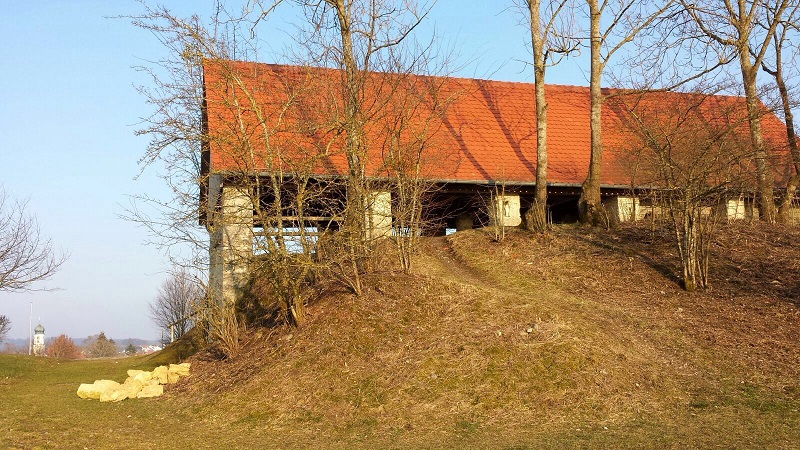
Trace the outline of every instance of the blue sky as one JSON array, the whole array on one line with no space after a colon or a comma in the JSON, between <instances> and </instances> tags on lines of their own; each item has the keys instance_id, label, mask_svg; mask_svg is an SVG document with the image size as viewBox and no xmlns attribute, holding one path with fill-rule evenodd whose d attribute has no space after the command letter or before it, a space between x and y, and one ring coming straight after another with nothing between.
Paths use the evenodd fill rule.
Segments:
<instances>
[{"instance_id":1,"label":"blue sky","mask_svg":"<svg viewBox=\"0 0 800 450\"><path fill-rule=\"evenodd\" d=\"M0 293L0 311L13 321L9 338L27 337L29 309L32 302L35 323L40 316L48 337L64 333L77 338L103 332L119 341L129 337L156 338L161 334L149 320L147 307L166 275L167 259L156 248L144 245L146 231L119 218L128 195L144 192L166 198L165 188L151 168L135 181L147 139L133 135L139 118L151 111L134 86L148 81L131 68L163 55L163 50L153 35L132 26L129 20L106 17L141 13L142 7L135 1L65 0L7 0L0 16L0 43L0 184L16 198L29 199L28 210L38 218L41 229L71 257L55 277L37 286L59 290L24 293ZM429 17L444 38L456 44L465 67L455 75L513 81L530 81L532 72L521 61L531 58L525 44L530 34L503 2L440 0ZM548 72L550 83L586 85L585 76L573 61ZM205 18L210 1L167 1L163 4L182 15L196 12ZM275 16L265 25L276 29L274 49L280 48L283 31L291 30L283 16ZM270 62L267 54L260 59Z\"/></svg>"}]
</instances>

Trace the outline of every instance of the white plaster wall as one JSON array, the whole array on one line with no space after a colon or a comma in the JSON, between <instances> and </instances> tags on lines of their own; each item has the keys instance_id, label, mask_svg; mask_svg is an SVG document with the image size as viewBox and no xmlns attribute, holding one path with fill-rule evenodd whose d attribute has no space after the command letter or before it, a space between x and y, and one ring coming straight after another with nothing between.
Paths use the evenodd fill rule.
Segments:
<instances>
[{"instance_id":1,"label":"white plaster wall","mask_svg":"<svg viewBox=\"0 0 800 450\"><path fill-rule=\"evenodd\" d=\"M800 224L800 208L796 207L791 207L788 214L789 218L789 223L796 226Z\"/></svg>"},{"instance_id":2,"label":"white plaster wall","mask_svg":"<svg viewBox=\"0 0 800 450\"><path fill-rule=\"evenodd\" d=\"M507 226L511 227L521 225L522 219L520 209L520 196L515 194L506 194L504 195L493 195L490 201L490 226Z\"/></svg>"},{"instance_id":3,"label":"white plaster wall","mask_svg":"<svg viewBox=\"0 0 800 450\"><path fill-rule=\"evenodd\" d=\"M724 219L730 222L738 220L757 220L759 216L759 211L750 199L746 199L742 196L733 198L729 198L721 201L717 209L717 213L721 215Z\"/></svg>"},{"instance_id":4,"label":"white plaster wall","mask_svg":"<svg viewBox=\"0 0 800 450\"><path fill-rule=\"evenodd\" d=\"M727 221L742 220L746 218L745 205L744 199L741 197L732 199L728 199L726 203L727 209L726 214Z\"/></svg>"},{"instance_id":5,"label":"white plaster wall","mask_svg":"<svg viewBox=\"0 0 800 450\"><path fill-rule=\"evenodd\" d=\"M646 212L640 206L640 202L638 197L618 196L606 200L603 204L611 219L616 222L630 222L638 220L641 220Z\"/></svg>"},{"instance_id":6,"label":"white plaster wall","mask_svg":"<svg viewBox=\"0 0 800 450\"><path fill-rule=\"evenodd\" d=\"M369 239L376 239L382 237L390 237L392 233L392 220L391 197L391 192L387 191L373 191L367 196L368 204L366 210L366 222Z\"/></svg>"}]
</instances>

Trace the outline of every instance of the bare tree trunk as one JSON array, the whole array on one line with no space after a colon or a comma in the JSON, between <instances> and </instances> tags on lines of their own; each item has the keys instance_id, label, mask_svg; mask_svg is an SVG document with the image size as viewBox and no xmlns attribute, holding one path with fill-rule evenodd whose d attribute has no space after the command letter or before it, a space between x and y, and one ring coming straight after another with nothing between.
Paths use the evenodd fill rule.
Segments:
<instances>
[{"instance_id":1,"label":"bare tree trunk","mask_svg":"<svg viewBox=\"0 0 800 450\"><path fill-rule=\"evenodd\" d=\"M603 99L600 86L603 63L600 59L601 42L600 31L600 21L601 13L598 7L597 0L587 0L590 10L590 46L591 52L590 87L590 114L591 150L590 162L587 177L583 183L578 204L580 221L592 225L599 225L605 222L605 216L601 201L600 190L600 178L602 157L601 122L602 107Z\"/></svg>"},{"instance_id":2,"label":"bare tree trunk","mask_svg":"<svg viewBox=\"0 0 800 450\"><path fill-rule=\"evenodd\" d=\"M329 0L336 10L340 31L345 78L344 93L345 107L346 155L348 166L349 183L348 188L348 204L352 203L357 205L357 209L362 208L361 199L364 171L361 150L363 128L360 119L360 109L358 89L358 69L353 52L353 46L350 25L351 21L350 12L343 0ZM363 214L353 214L352 220L357 220ZM359 221L363 226L363 218Z\"/></svg>"},{"instance_id":3,"label":"bare tree trunk","mask_svg":"<svg viewBox=\"0 0 800 450\"><path fill-rule=\"evenodd\" d=\"M682 228L681 232L682 236L681 244L683 259L682 257L683 275L684 289L689 292L695 291L697 287L696 266L697 259L696 242L697 238L696 225L696 220L690 206L684 204L686 209L683 213L682 222Z\"/></svg>"},{"instance_id":4,"label":"bare tree trunk","mask_svg":"<svg viewBox=\"0 0 800 450\"><path fill-rule=\"evenodd\" d=\"M363 155L363 125L360 111L358 69L353 50L351 23L351 10L344 0L326 0L336 11L342 46L342 59L345 74L344 87L345 112L344 121L346 137L346 146L345 150L348 166L347 200L345 207L345 227L344 231L347 235L346 241L353 271L351 287L356 295L361 295L360 273L364 270L363 263L366 259L366 240L367 236L365 208L367 204Z\"/></svg>"},{"instance_id":5,"label":"bare tree trunk","mask_svg":"<svg viewBox=\"0 0 800 450\"><path fill-rule=\"evenodd\" d=\"M771 224L775 221L774 179L764 144L761 126L758 96L756 90L756 69L751 62L748 48L739 50L739 58L743 80L750 132L754 153L758 183L758 194L761 219Z\"/></svg>"},{"instance_id":6,"label":"bare tree trunk","mask_svg":"<svg viewBox=\"0 0 800 450\"><path fill-rule=\"evenodd\" d=\"M780 201L777 216L777 220L782 223L789 223L789 211L800 181L800 149L798 149L797 139L794 127L792 110L787 87L783 76L782 63L782 45L783 39L778 39L777 34L775 39L776 53L775 70L771 70L762 64L763 70L774 77L778 88L783 110L785 122L787 138L794 171L794 175L787 180L786 190Z\"/></svg>"},{"instance_id":7,"label":"bare tree trunk","mask_svg":"<svg viewBox=\"0 0 800 450\"><path fill-rule=\"evenodd\" d=\"M540 19L540 0L529 0L528 4L530 16L531 38L534 62L535 100L537 131L537 157L536 180L534 201L526 217L526 226L533 231L545 231L547 224L546 215L547 193L547 104L545 94L545 71L544 40L542 34Z\"/></svg>"}]
</instances>

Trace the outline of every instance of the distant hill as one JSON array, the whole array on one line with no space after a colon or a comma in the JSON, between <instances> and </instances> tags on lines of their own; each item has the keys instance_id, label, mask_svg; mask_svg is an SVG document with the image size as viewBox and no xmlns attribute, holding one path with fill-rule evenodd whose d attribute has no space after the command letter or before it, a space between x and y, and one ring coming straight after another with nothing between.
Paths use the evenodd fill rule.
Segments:
<instances>
[{"instance_id":1,"label":"distant hill","mask_svg":"<svg viewBox=\"0 0 800 450\"><path fill-rule=\"evenodd\" d=\"M109 339L113 339L118 348L123 349L130 343L136 346L159 345L161 341L157 340L151 340L136 338L128 338L120 339L108 336ZM73 338L75 344L79 346L83 346L87 340L91 338L95 338L97 336L91 336L84 338Z\"/></svg>"}]
</instances>

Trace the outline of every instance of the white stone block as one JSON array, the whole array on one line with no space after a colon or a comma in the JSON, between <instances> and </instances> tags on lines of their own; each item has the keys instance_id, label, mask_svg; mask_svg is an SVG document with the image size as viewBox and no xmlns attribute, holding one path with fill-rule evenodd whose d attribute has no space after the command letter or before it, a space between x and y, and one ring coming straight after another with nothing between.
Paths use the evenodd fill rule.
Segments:
<instances>
[{"instance_id":1,"label":"white stone block","mask_svg":"<svg viewBox=\"0 0 800 450\"><path fill-rule=\"evenodd\" d=\"M162 385L154 385L152 386L147 386L143 387L141 391L137 394L137 398L148 398L157 397L163 395L164 389Z\"/></svg>"},{"instance_id":2,"label":"white stone block","mask_svg":"<svg viewBox=\"0 0 800 450\"><path fill-rule=\"evenodd\" d=\"M644 216L644 212L640 206L640 202L638 197L622 196L616 196L606 200L603 204L611 220L615 222L630 222L639 220Z\"/></svg>"},{"instance_id":3,"label":"white stone block","mask_svg":"<svg viewBox=\"0 0 800 450\"><path fill-rule=\"evenodd\" d=\"M489 206L490 226L498 226L513 227L521 225L522 219L520 209L520 196L516 194L506 194L492 195Z\"/></svg>"},{"instance_id":4,"label":"white stone block","mask_svg":"<svg viewBox=\"0 0 800 450\"><path fill-rule=\"evenodd\" d=\"M366 215L365 218L369 239L375 239L385 237L390 237L392 233L392 223L391 192L387 191L373 191L367 195Z\"/></svg>"}]
</instances>

